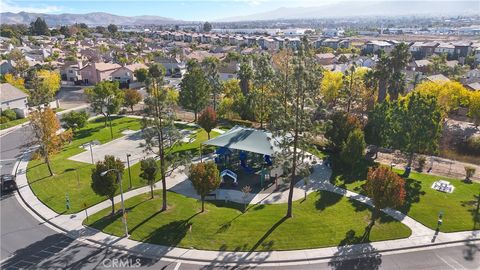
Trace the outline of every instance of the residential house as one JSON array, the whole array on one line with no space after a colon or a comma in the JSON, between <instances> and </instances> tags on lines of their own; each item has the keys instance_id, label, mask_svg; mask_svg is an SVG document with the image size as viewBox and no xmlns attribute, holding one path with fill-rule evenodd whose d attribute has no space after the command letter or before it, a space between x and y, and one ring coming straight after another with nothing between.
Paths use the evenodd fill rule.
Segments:
<instances>
[{"instance_id":1,"label":"residential house","mask_svg":"<svg viewBox=\"0 0 480 270\"><path fill-rule=\"evenodd\" d=\"M183 61L179 58L156 57L153 61L162 64L166 70L167 75L171 76L170 75L181 72L185 70L185 62Z\"/></svg>"},{"instance_id":2,"label":"residential house","mask_svg":"<svg viewBox=\"0 0 480 270\"><path fill-rule=\"evenodd\" d=\"M394 45L388 42L384 41L378 41L374 40L366 43L363 48L363 52L367 54L377 53L379 51L383 51L388 54L394 47Z\"/></svg>"},{"instance_id":3,"label":"residential house","mask_svg":"<svg viewBox=\"0 0 480 270\"><path fill-rule=\"evenodd\" d=\"M29 96L21 90L15 87L8 83L2 83L0 86L0 112L7 109L11 109L15 111L20 117L24 118L28 113L28 102L27 98Z\"/></svg>"},{"instance_id":4,"label":"residential house","mask_svg":"<svg viewBox=\"0 0 480 270\"><path fill-rule=\"evenodd\" d=\"M111 74L121 66L119 64L99 62L90 62L81 69L80 70L80 74L84 84L88 85L90 84L92 85L105 80L112 80Z\"/></svg>"},{"instance_id":5,"label":"residential house","mask_svg":"<svg viewBox=\"0 0 480 270\"><path fill-rule=\"evenodd\" d=\"M455 50L455 46L449 43L441 43L434 49L434 53L439 54L446 54L450 57L454 54Z\"/></svg>"},{"instance_id":6,"label":"residential house","mask_svg":"<svg viewBox=\"0 0 480 270\"><path fill-rule=\"evenodd\" d=\"M296 37L292 38L287 38L285 39L286 45L285 43L283 44L287 46L285 47L288 47L294 50L296 50L300 47L301 43L301 42L300 38Z\"/></svg>"},{"instance_id":7,"label":"residential house","mask_svg":"<svg viewBox=\"0 0 480 270\"><path fill-rule=\"evenodd\" d=\"M462 77L461 82L464 84L469 84L475 82L480 82L480 71L478 68L467 71L466 74Z\"/></svg>"},{"instance_id":8,"label":"residential house","mask_svg":"<svg viewBox=\"0 0 480 270\"><path fill-rule=\"evenodd\" d=\"M460 42L456 42L451 44L454 45L455 49L454 50L454 55L458 57L466 57L471 51L471 46L470 48L471 43L470 42L466 42L462 41Z\"/></svg>"},{"instance_id":9,"label":"residential house","mask_svg":"<svg viewBox=\"0 0 480 270\"><path fill-rule=\"evenodd\" d=\"M472 91L480 91L480 82L475 82L473 83L472 83L465 85L466 88Z\"/></svg>"},{"instance_id":10,"label":"residential house","mask_svg":"<svg viewBox=\"0 0 480 270\"><path fill-rule=\"evenodd\" d=\"M82 81L82 78L80 70L84 67L81 61L79 61L75 63L73 62L68 62L63 65L64 66L60 68L60 73L62 80L71 82L75 82Z\"/></svg>"},{"instance_id":11,"label":"residential house","mask_svg":"<svg viewBox=\"0 0 480 270\"><path fill-rule=\"evenodd\" d=\"M133 63L135 64L126 65L119 68L111 73L111 76L113 81L117 81L120 83L120 87L123 88L135 88L135 86L140 86L137 84L132 84L137 82L137 80L135 76L135 71L142 68L147 69L149 68L144 64L140 63Z\"/></svg>"},{"instance_id":12,"label":"residential house","mask_svg":"<svg viewBox=\"0 0 480 270\"><path fill-rule=\"evenodd\" d=\"M322 40L322 39L315 41L314 46L317 48L324 47L328 47L333 49L344 48L349 48L350 46L350 41L348 40L344 40L328 38Z\"/></svg>"},{"instance_id":13,"label":"residential house","mask_svg":"<svg viewBox=\"0 0 480 270\"><path fill-rule=\"evenodd\" d=\"M442 83L451 81L450 80L450 79L442 74L437 74L435 75L428 76L427 75L426 80L433 82L437 82Z\"/></svg>"},{"instance_id":14,"label":"residential house","mask_svg":"<svg viewBox=\"0 0 480 270\"><path fill-rule=\"evenodd\" d=\"M240 68L240 64L239 63L235 61L230 61L232 62L221 64L218 69L219 75L221 81L225 81L233 79L237 79L237 72L238 72Z\"/></svg>"},{"instance_id":15,"label":"residential house","mask_svg":"<svg viewBox=\"0 0 480 270\"><path fill-rule=\"evenodd\" d=\"M334 63L335 61L335 55L332 53L324 53L320 54L316 54L315 56L317 61L320 65L330 65Z\"/></svg>"},{"instance_id":16,"label":"residential house","mask_svg":"<svg viewBox=\"0 0 480 270\"><path fill-rule=\"evenodd\" d=\"M423 59L421 60L416 60L413 62L413 66L411 70L424 73L428 73L432 64L429 60Z\"/></svg>"},{"instance_id":17,"label":"residential house","mask_svg":"<svg viewBox=\"0 0 480 270\"><path fill-rule=\"evenodd\" d=\"M435 49L439 44L438 42L415 42L410 46L410 50L415 59L422 59L432 55L434 53Z\"/></svg>"},{"instance_id":18,"label":"residential house","mask_svg":"<svg viewBox=\"0 0 480 270\"><path fill-rule=\"evenodd\" d=\"M7 73L12 73L14 70L14 65L15 65L14 61L10 60L1 60L0 63L0 74L3 75Z\"/></svg>"}]
</instances>

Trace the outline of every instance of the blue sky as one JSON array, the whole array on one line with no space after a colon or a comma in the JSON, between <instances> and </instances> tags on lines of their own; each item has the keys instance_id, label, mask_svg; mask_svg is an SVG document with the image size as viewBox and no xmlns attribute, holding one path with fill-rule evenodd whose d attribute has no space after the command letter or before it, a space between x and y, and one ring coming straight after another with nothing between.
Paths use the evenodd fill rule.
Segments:
<instances>
[{"instance_id":1,"label":"blue sky","mask_svg":"<svg viewBox=\"0 0 480 270\"><path fill-rule=\"evenodd\" d=\"M316 6L341 1L339 0L303 0L297 1L293 0L289 1L259 0L212 0L208 1L200 0L186 0L182 1L160 0L105 0L101 1L91 0L66 0L62 1L50 0L0 0L1 3L0 8L1 12L21 12L19 11L46 13L85 13L101 11L119 15L125 15L129 16L140 15L154 15L179 19L190 20L214 20L233 16L248 15L254 13L268 11L281 7L304 6Z\"/></svg>"},{"instance_id":2,"label":"blue sky","mask_svg":"<svg viewBox=\"0 0 480 270\"><path fill-rule=\"evenodd\" d=\"M394 0L181 0L177 1L167 0L105 0L101 1L95 0L65 0L61 1L55 0L0 0L0 12L21 12L19 11L57 14L62 13L75 13L106 12L119 15L131 16L144 15L153 15L186 20L211 21L228 17L248 15L261 12L270 11L280 7L300 7L319 6L344 1L396 1ZM422 0L425 1L450 1L448 0ZM469 1L479 1L477 0L466 0ZM406 2L410 0L403 0Z\"/></svg>"}]
</instances>

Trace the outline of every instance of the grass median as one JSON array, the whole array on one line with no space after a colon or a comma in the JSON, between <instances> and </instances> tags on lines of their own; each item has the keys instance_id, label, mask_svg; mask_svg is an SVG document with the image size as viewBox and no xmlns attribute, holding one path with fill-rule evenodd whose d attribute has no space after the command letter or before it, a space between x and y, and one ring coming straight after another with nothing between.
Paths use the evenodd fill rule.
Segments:
<instances>
[{"instance_id":1,"label":"grass median","mask_svg":"<svg viewBox=\"0 0 480 270\"><path fill-rule=\"evenodd\" d=\"M161 212L161 195L159 190L153 200L148 193L137 196L126 201L128 225L132 239L145 242L178 247L214 250L249 251L288 250L334 246L344 243L355 243L386 240L408 237L411 233L410 229L401 223L385 215L373 227L368 235L365 230L369 223L371 212L369 208L357 202L330 192L316 192L309 195L306 200L294 202L293 212L294 218L284 219L287 204L263 205L253 205L243 214L243 205L233 203L215 202L206 202L206 212L200 213L201 206L199 201L173 192L168 193L169 210ZM121 236L124 232L120 216L109 217L110 209L105 209L89 217L85 224L110 234Z\"/></svg>"},{"instance_id":2,"label":"grass median","mask_svg":"<svg viewBox=\"0 0 480 270\"><path fill-rule=\"evenodd\" d=\"M104 126L103 118L97 118L88 123L87 126L77 131L71 143L65 147L62 151L51 158L52 167L55 175L50 178L47 167L43 160L33 160L29 162L27 172L28 181L34 193L40 200L54 211L58 213L75 213L84 209L84 204L89 207L106 199L107 198L96 195L90 187L91 179L91 170L95 165L69 160L68 158L84 151L80 146L93 140L97 140L102 144L111 141L110 128ZM113 137L116 139L123 136L122 131L127 130L139 130L141 127L140 119L124 117L117 117L112 122ZM192 136L196 137L191 143L178 145L173 151L196 151L201 141L205 141L207 137L206 131L198 130ZM131 166L132 184L132 188L136 188L146 185L139 176L140 172L140 163ZM124 181L124 187L128 187L128 169L125 169L123 177ZM70 201L70 209L66 210L66 199L67 195ZM216 136L217 133L212 132L211 136Z\"/></svg>"},{"instance_id":3,"label":"grass median","mask_svg":"<svg viewBox=\"0 0 480 270\"><path fill-rule=\"evenodd\" d=\"M437 229L437 224L439 213L443 211L443 224L438 228L443 232L451 232L472 230L476 230L480 229L480 215L478 205L478 197L480 194L480 183L474 183L468 184L461 180L446 177L414 172L413 171L406 180L405 178L407 195L405 204L399 210L432 229ZM334 170L333 178L336 184L358 193L365 194L362 185L365 183L367 163L365 162L351 174L347 172L342 172L338 170ZM446 193L431 189L432 183L439 180L448 180L455 188L452 193ZM397 169L393 170L399 174L403 174L403 170Z\"/></svg>"}]
</instances>

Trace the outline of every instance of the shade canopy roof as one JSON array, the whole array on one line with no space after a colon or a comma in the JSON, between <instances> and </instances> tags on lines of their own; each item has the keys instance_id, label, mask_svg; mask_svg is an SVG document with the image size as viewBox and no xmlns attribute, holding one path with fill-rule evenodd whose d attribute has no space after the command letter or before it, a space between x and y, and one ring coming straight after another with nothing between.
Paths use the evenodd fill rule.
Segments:
<instances>
[{"instance_id":1,"label":"shade canopy roof","mask_svg":"<svg viewBox=\"0 0 480 270\"><path fill-rule=\"evenodd\" d=\"M203 142L203 144L216 146L245 151L272 156L274 153L279 151L276 141L272 138L272 134L268 132L261 130L251 128L247 128L239 126L236 126L228 131L214 138L207 141Z\"/></svg>"}]
</instances>

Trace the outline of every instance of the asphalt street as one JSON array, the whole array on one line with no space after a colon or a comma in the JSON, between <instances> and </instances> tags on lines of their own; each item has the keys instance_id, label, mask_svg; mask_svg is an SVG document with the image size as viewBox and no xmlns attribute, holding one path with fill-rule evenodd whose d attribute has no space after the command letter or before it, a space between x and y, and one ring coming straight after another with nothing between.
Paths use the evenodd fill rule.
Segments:
<instances>
[{"instance_id":1,"label":"asphalt street","mask_svg":"<svg viewBox=\"0 0 480 270\"><path fill-rule=\"evenodd\" d=\"M159 259L142 258L133 254L128 254L107 248L102 248L77 241L51 229L28 213L12 194L3 196L0 202L1 222L1 259L0 269L7 269L163 269L168 270L191 269L286 269L396 269L480 269L480 245L471 245L461 244L457 246L395 254L379 254L351 260L336 259L320 263L299 265L259 267L240 266L232 267L226 267L221 263L215 263L204 265L166 261ZM25 148L30 132L29 127L24 127L4 135L0 139L1 173L11 173L14 167L15 161Z\"/></svg>"}]
</instances>

